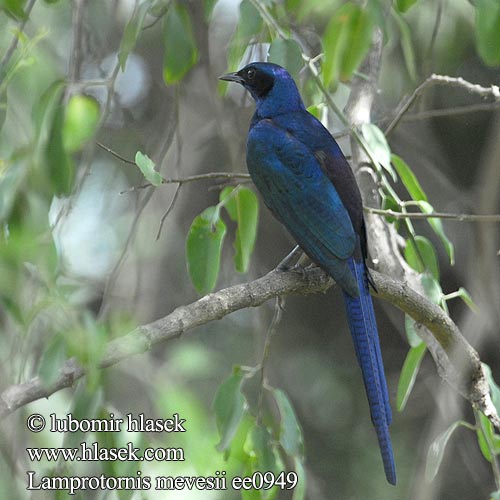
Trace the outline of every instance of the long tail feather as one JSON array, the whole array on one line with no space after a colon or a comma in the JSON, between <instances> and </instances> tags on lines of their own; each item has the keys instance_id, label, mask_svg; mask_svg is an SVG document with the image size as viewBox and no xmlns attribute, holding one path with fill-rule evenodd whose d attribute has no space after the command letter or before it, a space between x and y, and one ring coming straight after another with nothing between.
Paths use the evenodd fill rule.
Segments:
<instances>
[{"instance_id":1,"label":"long tail feather","mask_svg":"<svg viewBox=\"0 0 500 500\"><path fill-rule=\"evenodd\" d=\"M396 474L389 428L392 418L388 392L383 365L378 334L372 302L368 288L368 281L364 262L356 262L352 257L349 261L349 266L358 284L360 292L359 297L353 297L344 292L344 297L349 325L358 361L361 367L365 387L369 403L372 422L375 428L383 461L385 473L388 481L392 484L396 484Z\"/></svg>"}]
</instances>

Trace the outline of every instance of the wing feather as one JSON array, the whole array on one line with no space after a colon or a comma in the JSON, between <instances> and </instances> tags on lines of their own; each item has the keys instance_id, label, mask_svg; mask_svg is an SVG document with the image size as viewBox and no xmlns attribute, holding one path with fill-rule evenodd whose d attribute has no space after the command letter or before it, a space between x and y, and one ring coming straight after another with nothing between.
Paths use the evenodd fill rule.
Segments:
<instances>
[{"instance_id":1,"label":"wing feather","mask_svg":"<svg viewBox=\"0 0 500 500\"><path fill-rule=\"evenodd\" d=\"M357 242L357 236L353 228L349 215L332 183L323 171L317 159L306 146L285 130L273 124L272 119L258 121L250 130L247 147L247 161L249 171L266 204L287 228L305 252L315 261L329 272L343 288L357 296L358 287L348 267L346 261L354 252Z\"/></svg>"}]
</instances>

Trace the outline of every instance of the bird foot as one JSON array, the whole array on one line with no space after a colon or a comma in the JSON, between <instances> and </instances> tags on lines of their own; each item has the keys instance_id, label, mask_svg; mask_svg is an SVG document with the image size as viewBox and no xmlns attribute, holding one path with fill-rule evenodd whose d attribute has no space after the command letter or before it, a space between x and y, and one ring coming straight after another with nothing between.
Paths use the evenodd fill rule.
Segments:
<instances>
[{"instance_id":1,"label":"bird foot","mask_svg":"<svg viewBox=\"0 0 500 500\"><path fill-rule=\"evenodd\" d=\"M288 271L292 269L293 267L297 265L298 264L292 265L292 262L295 258L301 251L300 247L298 245L294 247L294 248L278 265L275 270L282 271Z\"/></svg>"},{"instance_id":2,"label":"bird foot","mask_svg":"<svg viewBox=\"0 0 500 500\"><path fill-rule=\"evenodd\" d=\"M289 272L292 272L300 275L303 280L306 276L306 267L304 267L300 262L296 264L288 269Z\"/></svg>"}]
</instances>

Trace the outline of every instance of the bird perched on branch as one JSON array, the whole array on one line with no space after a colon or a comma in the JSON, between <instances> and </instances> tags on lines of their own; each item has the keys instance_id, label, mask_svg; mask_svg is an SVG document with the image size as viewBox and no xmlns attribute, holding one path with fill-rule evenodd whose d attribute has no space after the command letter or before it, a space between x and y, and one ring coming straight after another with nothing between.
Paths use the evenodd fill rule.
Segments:
<instances>
[{"instance_id":1,"label":"bird perched on branch","mask_svg":"<svg viewBox=\"0 0 500 500\"><path fill-rule=\"evenodd\" d=\"M247 164L249 172L265 203L275 216L288 230L304 252L330 275L343 290L348 322L354 343L356 355L361 368L371 413L371 418L376 431L387 479L392 484L397 483L389 427L392 417L378 334L369 286L373 284L366 264L367 242L361 195L353 173L338 145L326 128L306 110L294 80L284 68L276 64L255 62L234 73L223 75L220 79L241 84L255 100L256 110L251 121L247 143Z\"/></svg>"}]
</instances>

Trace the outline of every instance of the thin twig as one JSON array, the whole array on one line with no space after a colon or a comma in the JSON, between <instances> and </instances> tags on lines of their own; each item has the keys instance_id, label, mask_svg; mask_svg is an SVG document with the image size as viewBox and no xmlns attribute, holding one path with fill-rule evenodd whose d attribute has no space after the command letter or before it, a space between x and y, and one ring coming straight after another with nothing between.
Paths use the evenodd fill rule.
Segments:
<instances>
[{"instance_id":1,"label":"thin twig","mask_svg":"<svg viewBox=\"0 0 500 500\"><path fill-rule=\"evenodd\" d=\"M417 121L435 118L454 116L480 112L494 112L500 110L500 102L489 102L487 103L483 103L454 107L430 109L404 115L400 120L405 122L410 121ZM342 138L349 135L351 132L345 129L331 134L334 139ZM387 117L373 122L382 128L382 123L390 120Z\"/></svg>"},{"instance_id":2,"label":"thin twig","mask_svg":"<svg viewBox=\"0 0 500 500\"><path fill-rule=\"evenodd\" d=\"M70 57L68 75L68 82L72 84L80 80L81 59L82 33L82 29L84 10L86 0L74 0L73 4L72 19L73 36L72 45L72 49L70 53Z\"/></svg>"},{"instance_id":3,"label":"thin twig","mask_svg":"<svg viewBox=\"0 0 500 500\"><path fill-rule=\"evenodd\" d=\"M164 183L166 184L177 183L181 184L203 180L218 179L222 178L223 179L250 179L250 175L246 173L219 172L218 172L212 172L204 174L199 174L182 178L164 178Z\"/></svg>"},{"instance_id":4,"label":"thin twig","mask_svg":"<svg viewBox=\"0 0 500 500\"><path fill-rule=\"evenodd\" d=\"M128 159L122 156L118 153L107 146L96 140L96 144L102 149L109 153L116 158L125 163L133 165L136 165L135 161L131 160Z\"/></svg>"},{"instance_id":5,"label":"thin twig","mask_svg":"<svg viewBox=\"0 0 500 500\"><path fill-rule=\"evenodd\" d=\"M500 88L496 85L492 85L488 87L484 87L478 84L472 83L460 77L452 77L445 75L432 74L429 78L434 84L445 85L460 87L471 93L479 95L483 97L492 97L497 100L500 99Z\"/></svg>"},{"instance_id":6,"label":"thin twig","mask_svg":"<svg viewBox=\"0 0 500 500\"><path fill-rule=\"evenodd\" d=\"M178 183L177 186L171 201L167 209L163 215L160 221L160 223L156 237L156 241L158 241L161 235L164 223L166 219L172 210L180 192L182 185L182 183Z\"/></svg>"},{"instance_id":7,"label":"thin twig","mask_svg":"<svg viewBox=\"0 0 500 500\"><path fill-rule=\"evenodd\" d=\"M161 9L157 16L155 18L150 24L143 26L142 30L144 31L153 27L162 19L168 10L170 6L170 3L166 3Z\"/></svg>"},{"instance_id":8,"label":"thin twig","mask_svg":"<svg viewBox=\"0 0 500 500\"><path fill-rule=\"evenodd\" d=\"M181 184L198 181L214 179L243 179L244 181L251 180L250 174L241 173L221 172L212 172L205 174L199 174L182 178L162 178L162 185L171 184ZM141 185L132 187L127 189L120 192L120 194L123 194L140 190L148 188L154 186L150 183L146 183Z\"/></svg>"},{"instance_id":9,"label":"thin twig","mask_svg":"<svg viewBox=\"0 0 500 500\"><path fill-rule=\"evenodd\" d=\"M220 179L250 179L250 175L246 173L218 172L211 172L203 174L199 174L182 178L162 178L162 184L181 184L203 180ZM122 156L110 148L96 140L98 146L118 159L122 162L136 166L135 161L130 160ZM146 183L139 186L135 186L120 193L123 193L144 189L152 186L152 183Z\"/></svg>"},{"instance_id":10,"label":"thin twig","mask_svg":"<svg viewBox=\"0 0 500 500\"><path fill-rule=\"evenodd\" d=\"M437 10L433 29L431 37L427 51L424 59L425 63L424 63L427 68L432 67L432 56L439 29L441 22L443 10L443 4L442 0L439 0L437 6ZM429 73L426 70L425 73Z\"/></svg>"},{"instance_id":11,"label":"thin twig","mask_svg":"<svg viewBox=\"0 0 500 500\"><path fill-rule=\"evenodd\" d=\"M99 129L103 125L108 116L111 109L111 105L115 94L115 88L116 82L120 69L120 64L118 60L117 60L115 65L109 76L106 79L108 83L107 83L106 87L107 91L107 95L101 119L98 125Z\"/></svg>"},{"instance_id":12,"label":"thin twig","mask_svg":"<svg viewBox=\"0 0 500 500\"><path fill-rule=\"evenodd\" d=\"M250 0L251 2L261 15L261 16L270 27L275 31L279 38L284 39L288 38L287 34L283 31L280 25L276 21L272 15L270 14L265 5L264 5L258 0Z\"/></svg>"},{"instance_id":13,"label":"thin twig","mask_svg":"<svg viewBox=\"0 0 500 500\"><path fill-rule=\"evenodd\" d=\"M265 371L269 357L271 341L282 318L282 315L286 299L280 296L277 296L275 301L274 314L266 333L265 344L263 350L262 359L260 365L260 385L257 410L257 423L260 423L262 418L262 410L264 391L266 383Z\"/></svg>"},{"instance_id":14,"label":"thin twig","mask_svg":"<svg viewBox=\"0 0 500 500\"><path fill-rule=\"evenodd\" d=\"M496 223L500 222L500 214L487 215L465 214L459 214L435 212L430 213L402 212L396 212L390 209L386 210L369 207L364 206L364 211L367 213L390 217L397 219L429 219L433 218L444 219L462 222L463 221L472 222Z\"/></svg>"},{"instance_id":15,"label":"thin twig","mask_svg":"<svg viewBox=\"0 0 500 500\"><path fill-rule=\"evenodd\" d=\"M150 192L146 192L145 194L138 204L139 205L136 211L125 242L118 258L107 280L105 285L101 307L98 313L98 319L102 320L107 312L109 307L108 300L107 300L115 286L119 276L120 270L124 263L133 240L134 239L141 215L151 198L154 192L152 189Z\"/></svg>"},{"instance_id":16,"label":"thin twig","mask_svg":"<svg viewBox=\"0 0 500 500\"><path fill-rule=\"evenodd\" d=\"M492 112L500 110L500 102L490 102L488 103L483 103L470 105L460 106L452 108L442 108L426 110L405 115L402 119L402 121L414 121L440 117L446 117L486 111Z\"/></svg>"},{"instance_id":17,"label":"thin twig","mask_svg":"<svg viewBox=\"0 0 500 500\"><path fill-rule=\"evenodd\" d=\"M492 85L489 87L485 87L467 81L461 77L453 77L442 75L432 74L418 86L406 101L402 105L394 118L385 131L385 135L388 136L395 128L403 116L426 88L436 85L445 85L461 87L471 93L473 93L483 97L493 97L498 101L500 98L500 89L497 85Z\"/></svg>"}]
</instances>

